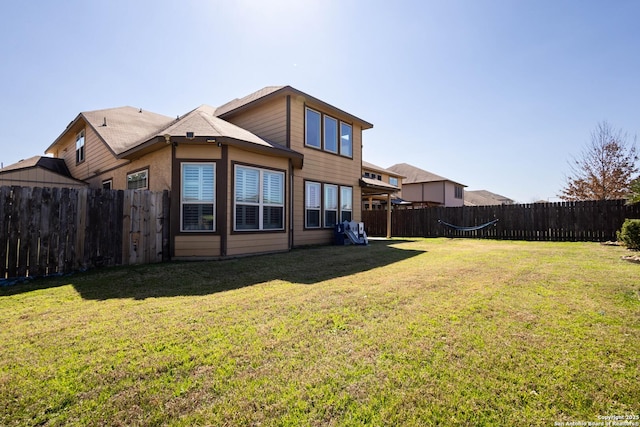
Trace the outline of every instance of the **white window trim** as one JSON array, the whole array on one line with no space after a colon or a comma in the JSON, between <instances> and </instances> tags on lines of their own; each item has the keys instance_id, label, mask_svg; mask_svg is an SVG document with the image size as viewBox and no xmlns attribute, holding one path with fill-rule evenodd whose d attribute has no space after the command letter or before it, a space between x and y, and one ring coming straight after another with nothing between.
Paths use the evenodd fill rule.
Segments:
<instances>
[{"instance_id":1,"label":"white window trim","mask_svg":"<svg viewBox=\"0 0 640 427\"><path fill-rule=\"evenodd\" d=\"M305 181L304 207L304 223L306 229L318 229L322 228L323 218L322 197L323 187L322 183L313 181ZM320 198L318 207L309 208L307 204L308 196L308 186L310 185L317 186L318 190L318 194ZM318 211L319 223L316 227L315 225L311 226L308 223L307 211Z\"/></svg>"},{"instance_id":2,"label":"white window trim","mask_svg":"<svg viewBox=\"0 0 640 427\"><path fill-rule=\"evenodd\" d=\"M144 172L146 176L146 184L144 187L133 189L136 190L147 190L149 186L149 170L150 169L146 168L144 169L138 170L127 174L127 189L129 189L129 177L136 174L142 173Z\"/></svg>"},{"instance_id":3,"label":"white window trim","mask_svg":"<svg viewBox=\"0 0 640 427\"><path fill-rule=\"evenodd\" d=\"M216 164L213 162L182 162L180 170L180 232L185 233L214 233L216 230ZM193 201L185 202L183 192L184 166L187 165L199 165L197 166L210 165L213 167L213 202L203 202ZM184 228L184 204L191 205L212 205L213 217L212 230L188 230Z\"/></svg>"},{"instance_id":4,"label":"white window trim","mask_svg":"<svg viewBox=\"0 0 640 427\"><path fill-rule=\"evenodd\" d=\"M85 154L86 138L85 130L84 129L77 133L76 138L76 147L75 151L76 161L77 164L84 162L85 158ZM83 144L79 145L79 142L82 138L82 143Z\"/></svg>"}]
</instances>

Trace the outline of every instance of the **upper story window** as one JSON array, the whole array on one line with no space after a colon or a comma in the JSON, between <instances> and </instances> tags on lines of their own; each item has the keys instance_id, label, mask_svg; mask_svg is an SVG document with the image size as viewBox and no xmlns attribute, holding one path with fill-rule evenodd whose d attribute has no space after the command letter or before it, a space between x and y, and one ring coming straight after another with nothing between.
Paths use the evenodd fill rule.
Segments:
<instances>
[{"instance_id":1,"label":"upper story window","mask_svg":"<svg viewBox=\"0 0 640 427\"><path fill-rule=\"evenodd\" d=\"M214 231L215 203L215 163L182 163L181 184L181 231Z\"/></svg>"},{"instance_id":2,"label":"upper story window","mask_svg":"<svg viewBox=\"0 0 640 427\"><path fill-rule=\"evenodd\" d=\"M330 116L324 115L324 149L331 152L336 153L338 152L338 146L337 142L338 138L338 121Z\"/></svg>"},{"instance_id":3,"label":"upper story window","mask_svg":"<svg viewBox=\"0 0 640 427\"><path fill-rule=\"evenodd\" d=\"M305 110L305 145L311 147L348 157L353 157L353 131L351 125L340 121L335 118L307 107Z\"/></svg>"},{"instance_id":4,"label":"upper story window","mask_svg":"<svg viewBox=\"0 0 640 427\"><path fill-rule=\"evenodd\" d=\"M80 163L84 161L85 159L85 131L83 130L77 134L76 139L76 163Z\"/></svg>"},{"instance_id":5,"label":"upper story window","mask_svg":"<svg viewBox=\"0 0 640 427\"><path fill-rule=\"evenodd\" d=\"M344 156L351 157L353 156L352 151L352 126L348 124L341 122L340 125L340 154Z\"/></svg>"},{"instance_id":6,"label":"upper story window","mask_svg":"<svg viewBox=\"0 0 640 427\"><path fill-rule=\"evenodd\" d=\"M455 198L460 199L464 198L463 197L463 187L461 186L456 185L454 189L454 194Z\"/></svg>"},{"instance_id":7,"label":"upper story window","mask_svg":"<svg viewBox=\"0 0 640 427\"><path fill-rule=\"evenodd\" d=\"M389 182L391 185L398 186L398 178L394 177L389 177Z\"/></svg>"},{"instance_id":8,"label":"upper story window","mask_svg":"<svg viewBox=\"0 0 640 427\"><path fill-rule=\"evenodd\" d=\"M306 108L305 127L305 145L317 148L321 148L321 115L319 112Z\"/></svg>"},{"instance_id":9,"label":"upper story window","mask_svg":"<svg viewBox=\"0 0 640 427\"><path fill-rule=\"evenodd\" d=\"M148 169L138 171L134 172L127 175L127 189L134 189L132 190L141 189L148 189Z\"/></svg>"}]
</instances>

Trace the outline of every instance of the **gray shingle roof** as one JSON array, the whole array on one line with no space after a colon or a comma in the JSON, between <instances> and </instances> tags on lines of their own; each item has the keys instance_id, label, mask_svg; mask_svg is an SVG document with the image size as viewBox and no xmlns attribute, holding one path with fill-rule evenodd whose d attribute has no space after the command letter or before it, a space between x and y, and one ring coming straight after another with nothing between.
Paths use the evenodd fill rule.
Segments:
<instances>
[{"instance_id":1,"label":"gray shingle roof","mask_svg":"<svg viewBox=\"0 0 640 427\"><path fill-rule=\"evenodd\" d=\"M42 156L34 156L27 159L24 159L0 169L0 173L5 172L27 169L36 167L40 167L70 178L73 178L63 159L59 158L54 158Z\"/></svg>"},{"instance_id":2,"label":"gray shingle roof","mask_svg":"<svg viewBox=\"0 0 640 427\"><path fill-rule=\"evenodd\" d=\"M403 184L420 183L431 182L448 181L457 184L464 185L452 180L405 163L400 163L386 168L405 177L403 180Z\"/></svg>"},{"instance_id":3,"label":"gray shingle roof","mask_svg":"<svg viewBox=\"0 0 640 427\"><path fill-rule=\"evenodd\" d=\"M498 194L490 192L486 190L475 190L471 191L465 191L464 197L464 201L465 205L470 206L487 206L491 205L512 204L514 203L514 200Z\"/></svg>"},{"instance_id":4,"label":"gray shingle roof","mask_svg":"<svg viewBox=\"0 0 640 427\"><path fill-rule=\"evenodd\" d=\"M204 137L226 137L249 142L266 147L272 147L275 145L246 130L219 118L215 114L216 108L206 105L202 105L174 122L167 127L156 131L154 136L161 136L167 134L174 136L185 136L187 132L193 132L195 137L199 136Z\"/></svg>"},{"instance_id":5,"label":"gray shingle roof","mask_svg":"<svg viewBox=\"0 0 640 427\"><path fill-rule=\"evenodd\" d=\"M236 109L244 106L262 98L284 88L286 86L268 86L261 89L242 98L237 98L223 105L218 107L215 111L215 115L218 116L224 115L226 113Z\"/></svg>"}]
</instances>

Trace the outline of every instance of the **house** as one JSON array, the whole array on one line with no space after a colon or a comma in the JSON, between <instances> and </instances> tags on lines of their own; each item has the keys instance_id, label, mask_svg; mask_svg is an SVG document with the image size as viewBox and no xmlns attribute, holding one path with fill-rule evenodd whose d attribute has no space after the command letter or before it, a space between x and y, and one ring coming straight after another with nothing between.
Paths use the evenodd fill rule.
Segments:
<instances>
[{"instance_id":1,"label":"house","mask_svg":"<svg viewBox=\"0 0 640 427\"><path fill-rule=\"evenodd\" d=\"M403 176L401 198L412 203L414 207L423 206L439 206L454 207L463 206L464 202L464 189L465 185L405 163L401 163L388 167L387 169Z\"/></svg>"},{"instance_id":2,"label":"house","mask_svg":"<svg viewBox=\"0 0 640 427\"><path fill-rule=\"evenodd\" d=\"M479 206L502 205L510 205L515 203L514 200L498 194L490 192L486 190L476 190L472 191L465 191L464 196L464 206Z\"/></svg>"},{"instance_id":3,"label":"house","mask_svg":"<svg viewBox=\"0 0 640 427\"><path fill-rule=\"evenodd\" d=\"M80 113L47 149L46 153L63 160L73 178L85 182L92 188L171 190L170 245L172 258L212 258L282 251L298 246L331 243L335 224L345 220L360 220L362 157L362 131L374 127L370 123L290 86L270 86L216 108L204 104L182 116L174 118L131 107L123 107Z\"/></svg>"},{"instance_id":4,"label":"house","mask_svg":"<svg viewBox=\"0 0 640 427\"><path fill-rule=\"evenodd\" d=\"M85 187L88 185L84 182L73 178L64 161L65 160L41 156L36 156L22 160L14 164L4 167L0 171L0 186L34 186L36 185L54 187Z\"/></svg>"},{"instance_id":5,"label":"house","mask_svg":"<svg viewBox=\"0 0 640 427\"><path fill-rule=\"evenodd\" d=\"M389 202L393 206L402 206L410 203L403 200L398 197L401 190L403 176L392 171L362 160L362 177L361 181L362 193L362 210L368 210L385 209Z\"/></svg>"},{"instance_id":6,"label":"house","mask_svg":"<svg viewBox=\"0 0 640 427\"><path fill-rule=\"evenodd\" d=\"M362 177L359 184L362 188L362 210L386 209L387 213L386 228L386 237L391 238L391 214L393 205L407 204L403 200L398 198L398 194L401 190L401 184L402 176L390 171L362 160Z\"/></svg>"}]
</instances>

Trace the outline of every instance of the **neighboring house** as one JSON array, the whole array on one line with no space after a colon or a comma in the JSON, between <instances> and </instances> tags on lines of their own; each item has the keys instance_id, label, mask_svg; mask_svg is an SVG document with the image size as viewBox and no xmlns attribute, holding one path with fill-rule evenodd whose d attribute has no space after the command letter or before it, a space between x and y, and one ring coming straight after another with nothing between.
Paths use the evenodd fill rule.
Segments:
<instances>
[{"instance_id":1,"label":"neighboring house","mask_svg":"<svg viewBox=\"0 0 640 427\"><path fill-rule=\"evenodd\" d=\"M464 196L464 206L479 206L502 205L510 205L515 203L514 200L498 194L490 192L486 190L476 190L472 191L465 191Z\"/></svg>"},{"instance_id":2,"label":"neighboring house","mask_svg":"<svg viewBox=\"0 0 640 427\"><path fill-rule=\"evenodd\" d=\"M372 210L385 208L387 212L386 235L387 239L391 237L391 218L392 206L395 204L405 204L405 202L397 197L401 189L401 181L403 177L400 175L370 163L362 161L362 177L359 184L362 188L362 210Z\"/></svg>"},{"instance_id":3,"label":"neighboring house","mask_svg":"<svg viewBox=\"0 0 640 427\"><path fill-rule=\"evenodd\" d=\"M362 210L368 210L385 209L389 202L394 206L405 205L410 203L404 201L398 197L401 188L403 176L391 171L362 160L362 177L361 181L362 191Z\"/></svg>"},{"instance_id":4,"label":"neighboring house","mask_svg":"<svg viewBox=\"0 0 640 427\"><path fill-rule=\"evenodd\" d=\"M28 159L22 160L16 163L0 169L0 186L21 186L32 187L36 186L45 187L87 187L86 183L76 179L72 176L63 159L39 156L35 156Z\"/></svg>"},{"instance_id":5,"label":"neighboring house","mask_svg":"<svg viewBox=\"0 0 640 427\"><path fill-rule=\"evenodd\" d=\"M176 119L130 107L125 107L80 113L45 152L63 160L74 178L88 183L91 188L171 190L170 248L173 258L191 257L212 258L289 250L295 246L331 243L335 223L345 220L360 220L362 145L362 131L373 127L370 123L289 86L272 86L217 108L204 105Z\"/></svg>"},{"instance_id":6,"label":"neighboring house","mask_svg":"<svg viewBox=\"0 0 640 427\"><path fill-rule=\"evenodd\" d=\"M446 178L405 163L400 163L387 168L387 169L405 177L402 181L402 185L401 198L412 203L414 207L425 206L441 206L452 207L463 206L464 202L464 185Z\"/></svg>"}]
</instances>

